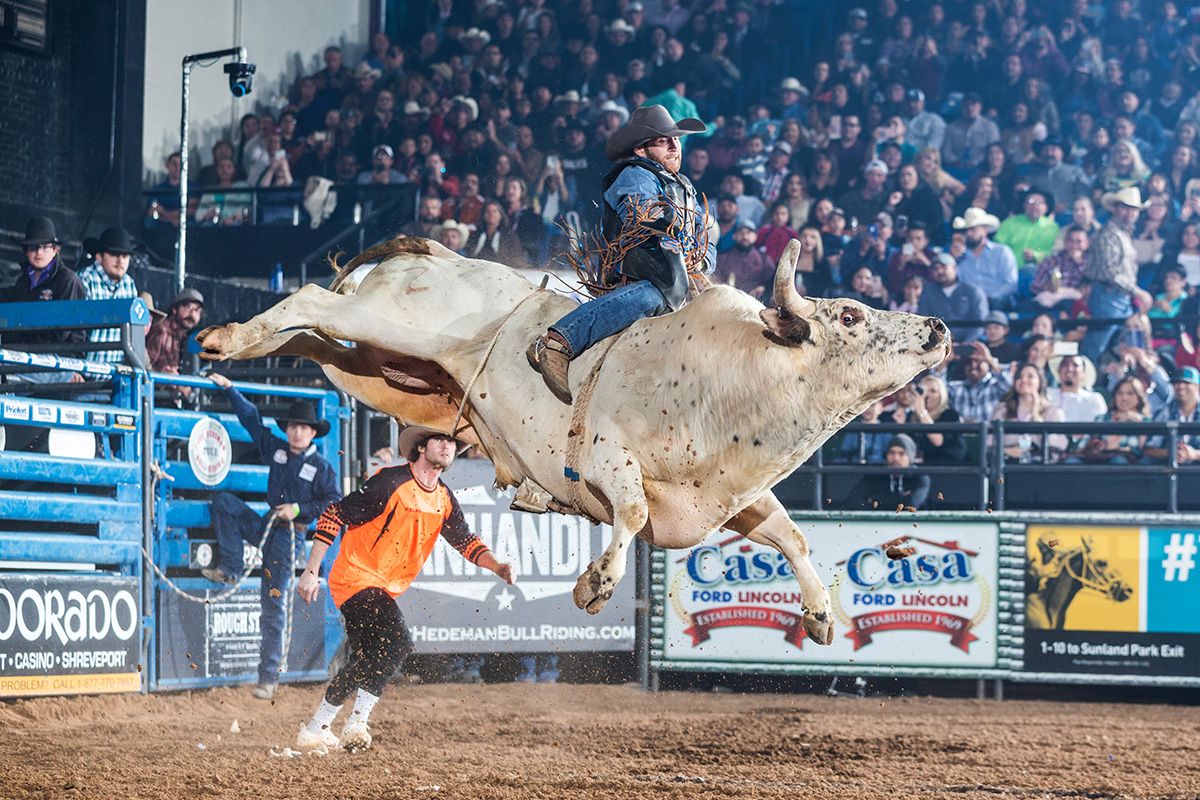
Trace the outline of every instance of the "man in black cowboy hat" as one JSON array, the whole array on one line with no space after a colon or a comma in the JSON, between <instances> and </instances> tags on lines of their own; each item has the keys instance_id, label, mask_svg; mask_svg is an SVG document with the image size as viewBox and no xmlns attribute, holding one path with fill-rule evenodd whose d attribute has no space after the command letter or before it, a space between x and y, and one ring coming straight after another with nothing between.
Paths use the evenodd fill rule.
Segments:
<instances>
[{"instance_id":1,"label":"man in black cowboy hat","mask_svg":"<svg viewBox=\"0 0 1200 800\"><path fill-rule=\"evenodd\" d=\"M277 687L285 616L286 585L291 575L288 566L303 563L304 530L328 505L340 499L335 469L317 451L312 439L328 434L330 422L318 418L311 404L297 400L277 422L286 437L286 441L266 428L257 409L225 377L214 372L209 379L224 390L239 420L250 435L263 462L269 466L267 500L276 518L262 551L261 611L260 624L262 634L258 681L252 695L259 699L271 699ZM219 549L217 566L201 570L203 575L216 583L236 584L243 573L243 542L259 543L264 531L265 519L232 493L223 492L213 495L210 514ZM288 522L294 523L295 536L287 527Z\"/></svg>"},{"instance_id":2,"label":"man in black cowboy hat","mask_svg":"<svg viewBox=\"0 0 1200 800\"><path fill-rule=\"evenodd\" d=\"M28 221L25 236L21 238L14 237L14 241L23 247L25 256L20 277L4 298L8 302L24 302L86 299L86 292L77 274L60 262L60 243L53 222L45 217L33 217ZM30 343L44 344L81 343L86 340L86 332L81 330L63 331L14 332L4 334L5 346Z\"/></svg>"},{"instance_id":3,"label":"man in black cowboy hat","mask_svg":"<svg viewBox=\"0 0 1200 800\"><path fill-rule=\"evenodd\" d=\"M604 241L614 245L621 237L623 228L632 223L636 207L664 201L671 205L649 224L659 232L628 253L618 269L625 284L583 305L554 324L530 346L526 356L558 399L568 404L572 401L568 378L569 362L595 343L620 332L639 319L676 310L686 302L689 289L687 266L690 250L706 243L702 271L712 273L716 262L716 241L706 240L707 216L698 206L695 188L681 172L681 136L706 130L704 122L690 117L676 123L661 104L635 110L628 123L608 138L604 155L616 165L602 181L604 203L602 230Z\"/></svg>"},{"instance_id":4,"label":"man in black cowboy hat","mask_svg":"<svg viewBox=\"0 0 1200 800\"><path fill-rule=\"evenodd\" d=\"M96 255L97 260L82 270L79 275L89 300L132 299L138 297L138 291L132 276L128 274L131 256L135 246L134 240L126 230L119 228L108 228L102 232L99 239L85 239L85 250ZM90 330L88 338L90 343L116 343L120 341L120 328ZM88 360L111 363L121 363L124 357L120 348L92 352L88 354Z\"/></svg>"}]
</instances>

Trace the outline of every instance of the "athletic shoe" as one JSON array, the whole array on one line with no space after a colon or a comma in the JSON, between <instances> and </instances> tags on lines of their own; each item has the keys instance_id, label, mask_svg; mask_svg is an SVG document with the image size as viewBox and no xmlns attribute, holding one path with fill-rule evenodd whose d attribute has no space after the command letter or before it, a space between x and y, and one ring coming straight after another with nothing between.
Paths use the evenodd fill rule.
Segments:
<instances>
[{"instance_id":1,"label":"athletic shoe","mask_svg":"<svg viewBox=\"0 0 1200 800\"><path fill-rule=\"evenodd\" d=\"M363 752L371 747L372 738L366 721L357 721L347 720L342 730L340 738L341 747L351 753Z\"/></svg>"},{"instance_id":2,"label":"athletic shoe","mask_svg":"<svg viewBox=\"0 0 1200 800\"><path fill-rule=\"evenodd\" d=\"M308 728L308 724L302 723L296 741L296 749L301 751L318 750L324 748L331 750L337 749L340 743L338 738L328 727L316 733L312 733Z\"/></svg>"},{"instance_id":3,"label":"athletic shoe","mask_svg":"<svg viewBox=\"0 0 1200 800\"><path fill-rule=\"evenodd\" d=\"M235 585L238 581L237 577L229 574L219 567L201 568L201 574L207 579L213 582L228 585Z\"/></svg>"},{"instance_id":4,"label":"athletic shoe","mask_svg":"<svg viewBox=\"0 0 1200 800\"><path fill-rule=\"evenodd\" d=\"M277 688L277 684L269 684L261 683L252 688L252 696L260 700L271 700L276 692Z\"/></svg>"}]
</instances>

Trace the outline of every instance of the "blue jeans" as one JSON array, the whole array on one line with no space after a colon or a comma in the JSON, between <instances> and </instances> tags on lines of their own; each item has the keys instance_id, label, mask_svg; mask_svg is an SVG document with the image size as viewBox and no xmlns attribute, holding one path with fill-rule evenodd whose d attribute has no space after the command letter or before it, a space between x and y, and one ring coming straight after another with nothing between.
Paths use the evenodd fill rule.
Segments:
<instances>
[{"instance_id":1,"label":"blue jeans","mask_svg":"<svg viewBox=\"0 0 1200 800\"><path fill-rule=\"evenodd\" d=\"M278 684L282 653L282 642L285 619L285 602L293 602L288 593L290 543L295 554L295 564L304 564L303 530L297 529L295 537L290 536L285 522L276 522L263 548L260 595L261 607L260 622L261 636L259 682L265 684ZM234 495L222 492L213 496L210 513L219 548L219 567L228 574L239 578L243 571L243 541L257 546L264 530L265 518L254 511L243 501Z\"/></svg>"},{"instance_id":2,"label":"blue jeans","mask_svg":"<svg viewBox=\"0 0 1200 800\"><path fill-rule=\"evenodd\" d=\"M1122 289L1106 284L1094 283L1089 298L1089 312L1092 319L1127 318L1134 312L1130 294ZM1081 344L1081 352L1099 367L1101 355L1106 351L1110 344L1113 336L1119 332L1121 325L1089 328Z\"/></svg>"},{"instance_id":3,"label":"blue jeans","mask_svg":"<svg viewBox=\"0 0 1200 800\"><path fill-rule=\"evenodd\" d=\"M664 297L650 281L639 281L614 290L596 299L584 303L549 327L564 338L568 344L573 359L596 343L623 330L641 318L662 314L666 309Z\"/></svg>"}]
</instances>

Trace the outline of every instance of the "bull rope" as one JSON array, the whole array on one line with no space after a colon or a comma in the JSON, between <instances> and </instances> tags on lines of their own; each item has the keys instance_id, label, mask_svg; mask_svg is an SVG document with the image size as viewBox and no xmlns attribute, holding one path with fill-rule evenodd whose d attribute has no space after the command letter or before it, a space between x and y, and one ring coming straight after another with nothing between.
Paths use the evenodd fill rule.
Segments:
<instances>
[{"instance_id":1,"label":"bull rope","mask_svg":"<svg viewBox=\"0 0 1200 800\"><path fill-rule=\"evenodd\" d=\"M584 477L578 471L580 459L586 438L585 418L597 385L599 376L608 354L624 333L622 331L608 338L594 365L580 386L572 408L572 413L564 459L564 471L571 503L578 513L589 516L583 507L581 486Z\"/></svg>"},{"instance_id":2,"label":"bull rope","mask_svg":"<svg viewBox=\"0 0 1200 800\"><path fill-rule=\"evenodd\" d=\"M178 586L155 562L147 548L143 544L140 548L144 558L157 576L172 592L186 601L204 605L211 605L236 593L254 569L253 563L247 567L235 583L227 589L214 596L201 597L189 593ZM292 594L295 582L295 527L293 521L287 520L288 532L290 542L289 555L289 577L284 589L284 604L285 617L281 648L280 673L287 671L288 657L292 624ZM273 510L267 516L263 534L257 546L258 552L263 553L267 539L278 516L277 512ZM156 463L152 492L157 488L159 470Z\"/></svg>"}]
</instances>

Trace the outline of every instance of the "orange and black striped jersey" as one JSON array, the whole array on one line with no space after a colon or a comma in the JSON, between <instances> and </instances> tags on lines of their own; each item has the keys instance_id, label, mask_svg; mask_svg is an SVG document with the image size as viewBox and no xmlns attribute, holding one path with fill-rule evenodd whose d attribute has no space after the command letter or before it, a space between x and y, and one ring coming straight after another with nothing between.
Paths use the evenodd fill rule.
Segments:
<instances>
[{"instance_id":1,"label":"orange and black striped jersey","mask_svg":"<svg viewBox=\"0 0 1200 800\"><path fill-rule=\"evenodd\" d=\"M315 539L332 544L342 526L346 526L339 553L329 573L329 587L335 603L338 607L355 594L367 588L382 588L394 597L401 595L416 577L433 549L439 533L468 560L475 563L489 548L470 531L458 503L450 489L441 481L431 490L427 490L415 479L409 465L383 469L368 480L360 489L329 505L318 521Z\"/></svg>"}]
</instances>

